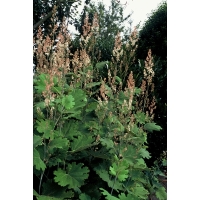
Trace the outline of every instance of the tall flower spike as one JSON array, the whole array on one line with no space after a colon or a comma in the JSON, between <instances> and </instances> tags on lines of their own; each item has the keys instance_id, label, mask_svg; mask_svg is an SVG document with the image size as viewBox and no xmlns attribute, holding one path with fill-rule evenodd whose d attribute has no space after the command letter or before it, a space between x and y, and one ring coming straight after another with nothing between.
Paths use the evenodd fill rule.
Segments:
<instances>
[{"instance_id":1,"label":"tall flower spike","mask_svg":"<svg viewBox=\"0 0 200 200\"><path fill-rule=\"evenodd\" d=\"M150 85L152 83L152 79L154 76L153 65L154 67L153 60L151 49L149 49L147 59L146 57L145 64L144 73L143 71L144 75L144 77Z\"/></svg>"}]
</instances>

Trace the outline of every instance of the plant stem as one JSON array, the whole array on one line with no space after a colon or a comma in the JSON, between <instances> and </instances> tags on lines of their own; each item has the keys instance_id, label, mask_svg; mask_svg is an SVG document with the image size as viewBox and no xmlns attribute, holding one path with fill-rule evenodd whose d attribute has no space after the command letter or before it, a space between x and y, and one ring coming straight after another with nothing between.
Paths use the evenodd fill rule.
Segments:
<instances>
[{"instance_id":1,"label":"plant stem","mask_svg":"<svg viewBox=\"0 0 200 200\"><path fill-rule=\"evenodd\" d=\"M41 185L44 173L44 171L43 171L40 177L39 190L39 195L40 193Z\"/></svg>"},{"instance_id":2,"label":"plant stem","mask_svg":"<svg viewBox=\"0 0 200 200\"><path fill-rule=\"evenodd\" d=\"M115 177L112 188L111 193L112 196L114 186L117 179L117 176L115 176Z\"/></svg>"}]
</instances>

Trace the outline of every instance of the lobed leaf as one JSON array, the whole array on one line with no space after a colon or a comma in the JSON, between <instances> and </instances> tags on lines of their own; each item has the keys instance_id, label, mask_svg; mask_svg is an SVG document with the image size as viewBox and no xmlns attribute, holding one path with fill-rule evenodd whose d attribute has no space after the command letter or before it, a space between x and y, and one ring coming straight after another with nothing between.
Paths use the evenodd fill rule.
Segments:
<instances>
[{"instance_id":1,"label":"lobed leaf","mask_svg":"<svg viewBox=\"0 0 200 200\"><path fill-rule=\"evenodd\" d=\"M82 135L78 136L78 138L74 138L72 143L71 141L71 148L73 152L79 151L87 148L94 142L94 140L92 136L91 136Z\"/></svg>"},{"instance_id":2,"label":"lobed leaf","mask_svg":"<svg viewBox=\"0 0 200 200\"><path fill-rule=\"evenodd\" d=\"M69 189L73 189L78 187L78 188L84 184L84 180L88 178L89 174L88 175L89 170L88 167L83 167L83 164L81 163L77 164L74 162L71 163L73 164L68 164L67 168L67 172L59 168L58 170L54 171L54 176L55 174L54 180L61 186L68 186Z\"/></svg>"},{"instance_id":3,"label":"lobed leaf","mask_svg":"<svg viewBox=\"0 0 200 200\"><path fill-rule=\"evenodd\" d=\"M66 108L64 109L68 110L74 107L75 103L74 101L74 97L71 95L66 95L68 96L64 96L62 99L62 105Z\"/></svg>"},{"instance_id":4,"label":"lobed leaf","mask_svg":"<svg viewBox=\"0 0 200 200\"><path fill-rule=\"evenodd\" d=\"M142 148L139 150L140 155L144 158L148 158L147 159L151 158L150 154L149 153L146 149Z\"/></svg>"},{"instance_id":5,"label":"lobed leaf","mask_svg":"<svg viewBox=\"0 0 200 200\"><path fill-rule=\"evenodd\" d=\"M107 182L108 186L111 188L115 189L116 191L124 189L122 187L122 184L117 180L116 179L114 186L113 183L114 180L111 180L111 178L108 172L106 164L104 162L98 165L98 166L94 168L95 171L103 181Z\"/></svg>"},{"instance_id":6,"label":"lobed leaf","mask_svg":"<svg viewBox=\"0 0 200 200\"><path fill-rule=\"evenodd\" d=\"M160 200L167 200L167 195L166 191L164 187L159 187L157 191L156 192L156 197Z\"/></svg>"},{"instance_id":7,"label":"lobed leaf","mask_svg":"<svg viewBox=\"0 0 200 200\"><path fill-rule=\"evenodd\" d=\"M142 200L144 200L148 199L149 192L141 185L137 183L136 183L134 187L132 189L133 194L138 197Z\"/></svg>"},{"instance_id":8,"label":"lobed leaf","mask_svg":"<svg viewBox=\"0 0 200 200\"><path fill-rule=\"evenodd\" d=\"M58 137L60 138L55 138L54 140L50 141L48 146L49 150L51 150L52 152L53 148L57 148L62 149L68 146L69 146L69 140L66 138Z\"/></svg>"},{"instance_id":9,"label":"lobed leaf","mask_svg":"<svg viewBox=\"0 0 200 200\"><path fill-rule=\"evenodd\" d=\"M106 195L105 199L108 200L121 200L113 196L104 189L102 188L99 189L103 191L104 192L101 192L105 197Z\"/></svg>"},{"instance_id":10,"label":"lobed leaf","mask_svg":"<svg viewBox=\"0 0 200 200\"><path fill-rule=\"evenodd\" d=\"M37 130L39 133L43 133L43 137L47 139L51 138L52 140L53 138L53 128L51 124L51 121L47 119L45 120L41 119L36 121L37 125Z\"/></svg>"},{"instance_id":11,"label":"lobed leaf","mask_svg":"<svg viewBox=\"0 0 200 200\"><path fill-rule=\"evenodd\" d=\"M33 148L35 148L39 145L42 145L43 138L37 135L34 135L33 138Z\"/></svg>"},{"instance_id":12,"label":"lobed leaf","mask_svg":"<svg viewBox=\"0 0 200 200\"><path fill-rule=\"evenodd\" d=\"M108 138L101 138L100 140L102 145L105 146L106 146L107 149L110 149L114 147L114 144L112 140Z\"/></svg>"},{"instance_id":13,"label":"lobed leaf","mask_svg":"<svg viewBox=\"0 0 200 200\"><path fill-rule=\"evenodd\" d=\"M42 161L40 155L38 151L34 148L33 153L33 166L34 164L37 170L43 169L42 170L44 171L46 167L45 163Z\"/></svg>"},{"instance_id":14,"label":"lobed leaf","mask_svg":"<svg viewBox=\"0 0 200 200\"><path fill-rule=\"evenodd\" d=\"M150 132L157 131L159 131L163 129L158 125L155 124L157 123L147 123L144 125L144 129Z\"/></svg>"},{"instance_id":15,"label":"lobed leaf","mask_svg":"<svg viewBox=\"0 0 200 200\"><path fill-rule=\"evenodd\" d=\"M117 176L118 180L121 181L125 181L128 177L129 170L128 169L129 165L127 161L125 160L121 161L119 161L118 164L114 163L113 164L109 169L110 169L110 174L116 176Z\"/></svg>"}]
</instances>

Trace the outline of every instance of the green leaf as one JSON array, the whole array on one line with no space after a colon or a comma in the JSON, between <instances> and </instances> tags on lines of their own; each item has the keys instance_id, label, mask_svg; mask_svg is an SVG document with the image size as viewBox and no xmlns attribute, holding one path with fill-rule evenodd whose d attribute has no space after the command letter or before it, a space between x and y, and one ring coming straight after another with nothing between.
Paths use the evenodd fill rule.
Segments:
<instances>
[{"instance_id":1,"label":"green leaf","mask_svg":"<svg viewBox=\"0 0 200 200\"><path fill-rule=\"evenodd\" d=\"M101 82L91 82L93 83L88 83L86 86L86 88L91 88L97 86L101 84Z\"/></svg>"},{"instance_id":2,"label":"green leaf","mask_svg":"<svg viewBox=\"0 0 200 200\"><path fill-rule=\"evenodd\" d=\"M40 195L33 189L33 196L37 196L36 197Z\"/></svg>"},{"instance_id":3,"label":"green leaf","mask_svg":"<svg viewBox=\"0 0 200 200\"><path fill-rule=\"evenodd\" d=\"M66 138L58 137L60 138L55 138L55 139L49 142L49 147L54 148L62 148L60 149L64 148L69 145L69 140Z\"/></svg>"},{"instance_id":4,"label":"green leaf","mask_svg":"<svg viewBox=\"0 0 200 200\"><path fill-rule=\"evenodd\" d=\"M41 136L34 135L33 138L33 148L35 148L39 145L42 145L43 138L39 137Z\"/></svg>"},{"instance_id":5,"label":"green leaf","mask_svg":"<svg viewBox=\"0 0 200 200\"><path fill-rule=\"evenodd\" d=\"M93 142L94 142L94 138L91 136L81 135L79 136L77 137L79 138L74 138L72 143L71 141L71 146L72 152L74 152L86 149L86 148L90 147Z\"/></svg>"},{"instance_id":6,"label":"green leaf","mask_svg":"<svg viewBox=\"0 0 200 200\"><path fill-rule=\"evenodd\" d=\"M138 135L139 129L137 125L135 124L131 127L131 131L134 135Z\"/></svg>"},{"instance_id":7,"label":"green leaf","mask_svg":"<svg viewBox=\"0 0 200 200\"><path fill-rule=\"evenodd\" d=\"M142 200L144 199L144 200L148 199L149 192L141 185L136 183L134 187L132 189L133 194L138 197Z\"/></svg>"},{"instance_id":8,"label":"green leaf","mask_svg":"<svg viewBox=\"0 0 200 200\"><path fill-rule=\"evenodd\" d=\"M34 148L33 153L33 166L34 164L37 170L43 169L41 170L44 171L46 167L45 163L42 161L40 155L38 151Z\"/></svg>"},{"instance_id":9,"label":"green leaf","mask_svg":"<svg viewBox=\"0 0 200 200\"><path fill-rule=\"evenodd\" d=\"M71 119L70 120L66 120L64 124L63 125L62 132L65 133L64 136L65 137L69 139L70 140L74 140L74 137L76 137L80 135L82 135L79 130L78 130L80 126L80 122L76 121L78 120Z\"/></svg>"},{"instance_id":10,"label":"green leaf","mask_svg":"<svg viewBox=\"0 0 200 200\"><path fill-rule=\"evenodd\" d=\"M43 136L44 138L49 139L49 138L53 139L54 135L53 137L53 128L51 124L51 121L46 119L46 120L41 119L40 121L38 120L36 121L37 125L37 131L40 133L44 133Z\"/></svg>"},{"instance_id":11,"label":"green leaf","mask_svg":"<svg viewBox=\"0 0 200 200\"><path fill-rule=\"evenodd\" d=\"M82 89L75 89L68 94L71 95L72 95L74 99L75 103L75 105L73 109L77 109L75 110L82 108L86 105L87 101L87 97L85 93Z\"/></svg>"},{"instance_id":12,"label":"green leaf","mask_svg":"<svg viewBox=\"0 0 200 200\"><path fill-rule=\"evenodd\" d=\"M105 146L106 146L107 149L110 149L114 147L114 144L112 140L108 138L101 138L100 140L102 145Z\"/></svg>"},{"instance_id":13,"label":"green leaf","mask_svg":"<svg viewBox=\"0 0 200 200\"><path fill-rule=\"evenodd\" d=\"M38 80L36 80L35 84L36 84L35 88L36 88L38 93L42 93L46 88L46 82L48 79L48 75L46 74L41 74L38 76Z\"/></svg>"},{"instance_id":14,"label":"green leaf","mask_svg":"<svg viewBox=\"0 0 200 200\"><path fill-rule=\"evenodd\" d=\"M145 113L138 111L136 111L138 112L134 115L137 122L137 123L144 124L145 124L146 120L146 116Z\"/></svg>"},{"instance_id":15,"label":"green leaf","mask_svg":"<svg viewBox=\"0 0 200 200\"><path fill-rule=\"evenodd\" d=\"M58 86L58 87L53 86L52 88L52 92L60 94L62 93L63 88Z\"/></svg>"},{"instance_id":16,"label":"green leaf","mask_svg":"<svg viewBox=\"0 0 200 200\"><path fill-rule=\"evenodd\" d=\"M127 194L127 196L123 193L122 193L118 196L120 200L139 200L141 199L136 196L132 194Z\"/></svg>"},{"instance_id":17,"label":"green leaf","mask_svg":"<svg viewBox=\"0 0 200 200\"><path fill-rule=\"evenodd\" d=\"M122 105L124 102L124 100L128 100L128 98L124 93L123 91L120 91L118 97L118 103Z\"/></svg>"},{"instance_id":18,"label":"green leaf","mask_svg":"<svg viewBox=\"0 0 200 200\"><path fill-rule=\"evenodd\" d=\"M43 190L42 194L46 196L57 198L66 199L66 198L70 198L74 197L74 192L70 190L66 192L66 187L62 187L55 183L51 181L46 181L48 182L43 183Z\"/></svg>"},{"instance_id":19,"label":"green leaf","mask_svg":"<svg viewBox=\"0 0 200 200\"><path fill-rule=\"evenodd\" d=\"M95 110L97 107L98 103L96 102L92 102L87 104L86 112L90 112Z\"/></svg>"},{"instance_id":20,"label":"green leaf","mask_svg":"<svg viewBox=\"0 0 200 200\"><path fill-rule=\"evenodd\" d=\"M97 151L91 150L86 151L89 153L87 154L89 154L96 158L100 158L106 160L111 160L113 156L110 152L110 151L105 148L101 148L101 149Z\"/></svg>"},{"instance_id":21,"label":"green leaf","mask_svg":"<svg viewBox=\"0 0 200 200\"><path fill-rule=\"evenodd\" d=\"M167 160L165 159L163 159L162 164L163 166L167 166Z\"/></svg>"},{"instance_id":22,"label":"green leaf","mask_svg":"<svg viewBox=\"0 0 200 200\"><path fill-rule=\"evenodd\" d=\"M79 199L82 200L91 200L91 197L88 195L84 193L83 192L80 196L79 194Z\"/></svg>"},{"instance_id":23,"label":"green leaf","mask_svg":"<svg viewBox=\"0 0 200 200\"><path fill-rule=\"evenodd\" d=\"M126 145L127 149L122 155L125 160L130 164L128 165L133 165L133 164L135 160L138 156L138 154L135 147L134 149L132 145Z\"/></svg>"},{"instance_id":24,"label":"green leaf","mask_svg":"<svg viewBox=\"0 0 200 200\"><path fill-rule=\"evenodd\" d=\"M144 125L144 129L150 132L157 131L159 131L163 129L158 125L155 124L157 123L147 123Z\"/></svg>"},{"instance_id":25,"label":"green leaf","mask_svg":"<svg viewBox=\"0 0 200 200\"><path fill-rule=\"evenodd\" d=\"M107 200L121 200L113 196L104 189L102 188L98 188L102 191L104 192L100 192L107 197L105 197L106 199Z\"/></svg>"},{"instance_id":26,"label":"green leaf","mask_svg":"<svg viewBox=\"0 0 200 200\"><path fill-rule=\"evenodd\" d=\"M57 198L49 196L41 195L39 196L37 196L37 200L63 200L63 198Z\"/></svg>"},{"instance_id":27,"label":"green leaf","mask_svg":"<svg viewBox=\"0 0 200 200\"><path fill-rule=\"evenodd\" d=\"M71 163L73 164L68 164L67 169L67 173L63 170L59 168L58 170L54 171L54 176L55 174L54 180L61 186L67 186L68 184L68 188L71 189L82 186L84 184L84 180L88 178L89 174L88 175L89 170L88 167L83 167L83 164L81 163L77 164L74 162Z\"/></svg>"},{"instance_id":28,"label":"green leaf","mask_svg":"<svg viewBox=\"0 0 200 200\"><path fill-rule=\"evenodd\" d=\"M60 138L55 138L54 140L50 141L48 147L50 152L52 152L54 148L58 148L61 149L65 148L65 150L67 150L66 147L69 146L69 140L66 138L58 137Z\"/></svg>"},{"instance_id":29,"label":"green leaf","mask_svg":"<svg viewBox=\"0 0 200 200\"><path fill-rule=\"evenodd\" d=\"M114 168L112 167L108 168L110 169L110 174L114 176L118 175L117 174Z\"/></svg>"},{"instance_id":30,"label":"green leaf","mask_svg":"<svg viewBox=\"0 0 200 200\"><path fill-rule=\"evenodd\" d=\"M136 87L135 87L134 92L137 96L138 95L141 93L141 89Z\"/></svg>"},{"instance_id":31,"label":"green leaf","mask_svg":"<svg viewBox=\"0 0 200 200\"><path fill-rule=\"evenodd\" d=\"M147 181L145 175L143 171L143 169L133 169L129 171L129 175L134 182L137 181L138 183L147 184Z\"/></svg>"},{"instance_id":32,"label":"green leaf","mask_svg":"<svg viewBox=\"0 0 200 200\"><path fill-rule=\"evenodd\" d=\"M150 154L149 153L146 149L142 148L139 150L140 155L144 158L148 158L147 159L151 158Z\"/></svg>"},{"instance_id":33,"label":"green leaf","mask_svg":"<svg viewBox=\"0 0 200 200\"><path fill-rule=\"evenodd\" d=\"M167 195L166 191L164 187L159 187L157 191L156 192L156 197L160 200L167 200Z\"/></svg>"},{"instance_id":34,"label":"green leaf","mask_svg":"<svg viewBox=\"0 0 200 200\"><path fill-rule=\"evenodd\" d=\"M43 109L47 106L45 106L45 102L43 101L41 102L39 102L34 105L34 107L38 108L36 107L38 107L42 109Z\"/></svg>"},{"instance_id":35,"label":"green leaf","mask_svg":"<svg viewBox=\"0 0 200 200\"><path fill-rule=\"evenodd\" d=\"M113 184L113 180L111 180L111 178L108 172L107 168L108 168L105 162L102 162L102 163L95 167L94 169L95 171L103 181L107 182L108 186L111 188L112 188L118 192L118 190L123 190L122 185L118 180L116 180L114 186Z\"/></svg>"},{"instance_id":36,"label":"green leaf","mask_svg":"<svg viewBox=\"0 0 200 200\"><path fill-rule=\"evenodd\" d=\"M110 174L116 176L117 176L118 180L121 181L125 181L128 177L129 170L127 169L129 166L128 162L125 160L121 161L119 161L118 164L114 163L113 164L109 169L110 169Z\"/></svg>"},{"instance_id":37,"label":"green leaf","mask_svg":"<svg viewBox=\"0 0 200 200\"><path fill-rule=\"evenodd\" d=\"M141 159L136 159L137 162L134 164L134 167L137 168L145 169L147 167L145 162L144 159L140 158Z\"/></svg>"},{"instance_id":38,"label":"green leaf","mask_svg":"<svg viewBox=\"0 0 200 200\"><path fill-rule=\"evenodd\" d=\"M115 80L120 83L121 82L122 82L121 78L117 76L115 76Z\"/></svg>"},{"instance_id":39,"label":"green leaf","mask_svg":"<svg viewBox=\"0 0 200 200\"><path fill-rule=\"evenodd\" d=\"M103 70L103 69L106 65L107 63L108 65L108 61L104 61L96 63L96 68L100 69L98 70Z\"/></svg>"},{"instance_id":40,"label":"green leaf","mask_svg":"<svg viewBox=\"0 0 200 200\"><path fill-rule=\"evenodd\" d=\"M68 96L64 96L62 99L62 105L66 108L64 109L68 110L74 107L75 103L74 101L74 97L71 95L66 95Z\"/></svg>"}]
</instances>

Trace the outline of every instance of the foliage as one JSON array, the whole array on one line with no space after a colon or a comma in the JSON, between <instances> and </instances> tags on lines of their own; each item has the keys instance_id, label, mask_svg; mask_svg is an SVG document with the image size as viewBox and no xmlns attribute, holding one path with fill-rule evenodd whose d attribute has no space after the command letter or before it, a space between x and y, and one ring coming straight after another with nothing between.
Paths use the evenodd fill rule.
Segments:
<instances>
[{"instance_id":1,"label":"foliage","mask_svg":"<svg viewBox=\"0 0 200 200\"><path fill-rule=\"evenodd\" d=\"M167 2L162 2L158 7L158 8L151 13L146 21L143 26L140 32L139 33L139 40L138 44L137 55L139 59L145 59L146 55L146 52L150 49L152 50L153 54L159 57L163 60L166 60L167 56Z\"/></svg>"},{"instance_id":2,"label":"foliage","mask_svg":"<svg viewBox=\"0 0 200 200\"><path fill-rule=\"evenodd\" d=\"M123 5L121 4L117 1L113 0L111 0L111 4L107 10L106 7L103 2L104 1L99 1L97 4L95 1L91 2L86 6L84 8L80 18L75 24L76 29L79 31L80 35L83 35L84 31L84 21L87 16L88 18L88 23L92 24L94 19L97 14L98 18L98 34L95 38L93 42L96 45L93 45L93 51L92 53L88 55L92 55L94 61L97 60L98 62L103 61L107 61L105 60L111 61L112 53L114 47L115 41L115 37L118 33L119 32L123 32L125 31L125 27L124 25L126 21L130 18L131 14L125 15L123 11ZM74 42L79 47L78 43L75 42L81 38L78 35Z\"/></svg>"},{"instance_id":3,"label":"foliage","mask_svg":"<svg viewBox=\"0 0 200 200\"><path fill-rule=\"evenodd\" d=\"M135 73L140 75L136 77L136 82L140 82L141 80L142 71L145 65L143 60L144 60L146 56L146 52L150 49L152 50L153 61L154 65L154 71L156 75L154 78L154 93L156 100L156 107L154 121L158 124L162 126L162 130L161 130L159 135L152 133L148 134L149 151L150 151L153 157L149 160L147 162L149 166L153 165L154 161L159 157L161 153L167 149L167 122L166 124L167 118L167 1L163 1L148 17L148 18L139 32L138 48L136 50L136 57L135 64L130 67Z\"/></svg>"},{"instance_id":4,"label":"foliage","mask_svg":"<svg viewBox=\"0 0 200 200\"><path fill-rule=\"evenodd\" d=\"M35 32L39 26L43 26L41 27L44 28L44 32L45 34L49 34L55 24L53 23L52 18L55 18L57 23L61 23L63 19L63 17L67 18L67 22L71 24L72 24L75 19L77 12L78 5L82 4L80 0L48 0L44 1L40 0L34 0L33 3L33 28Z\"/></svg>"},{"instance_id":5,"label":"foliage","mask_svg":"<svg viewBox=\"0 0 200 200\"><path fill-rule=\"evenodd\" d=\"M113 57L109 64L107 78L96 73L92 58L88 55L89 47L86 39L91 39L93 31L88 31L83 37L80 46L82 48L73 53L70 50L70 37L62 23L57 37L53 39L43 34L39 28L35 41L38 48L34 49L37 61L36 65L37 69L34 79L34 86L33 109L34 117L33 132L34 174L35 180L34 195L37 200L50 199L60 200L67 199L131 199L146 199L151 195L155 193L159 199L166 199L166 192L162 187L158 180L157 175L159 170L155 171L154 168L148 168L145 162L150 156L147 147L147 136L150 131L154 130L158 131L162 128L153 121L155 106L155 98L153 95L153 82L154 72L152 68L152 62L151 51L148 52L148 59L145 64L145 68L142 79L142 85L136 85L132 71L124 70L131 61L127 60L129 50L135 47L135 31L130 37L130 41L127 42L126 50L122 52L122 46L116 42L121 40L120 35L116 35ZM102 63L97 63L99 67ZM89 27L93 30L94 27Z\"/></svg>"}]
</instances>

